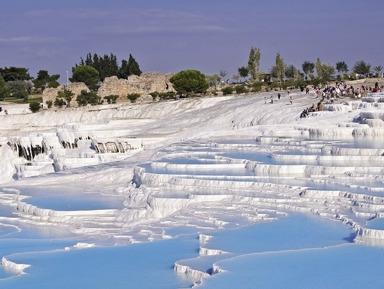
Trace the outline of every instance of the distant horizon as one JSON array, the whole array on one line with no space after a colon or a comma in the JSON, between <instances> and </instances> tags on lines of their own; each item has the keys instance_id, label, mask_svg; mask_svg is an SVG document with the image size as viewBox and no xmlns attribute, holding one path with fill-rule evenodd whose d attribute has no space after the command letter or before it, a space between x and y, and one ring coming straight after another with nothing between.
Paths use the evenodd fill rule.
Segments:
<instances>
[{"instance_id":1,"label":"distant horizon","mask_svg":"<svg viewBox=\"0 0 384 289\"><path fill-rule=\"evenodd\" d=\"M222 70L227 71L229 77L237 73L238 68L247 65L250 48L254 46L261 49L260 71L267 74L274 65L276 54L280 53L287 65L293 65L301 70L301 66L304 61L315 62L318 57L323 62L334 66L337 62L344 61L350 70L356 62L362 60L374 66L383 66L383 43L379 41L384 1L372 0L368 7L366 2L360 0L320 1L298 1L274 0L268 2L244 0L237 2L226 0L220 2L197 0L188 3L175 0L153 1L132 1L112 0L107 3L101 0L71 0L59 3L46 0L37 0L32 3L26 3L21 0L3 3L0 13L0 23L3 29L0 39L0 67L24 67L28 69L31 76L36 78L38 70L47 70L49 74L60 74L60 83L66 83L66 70L71 74L72 67L89 53L101 55L113 53L120 62L131 54L138 62L143 72L175 73L187 69L195 69L207 74L215 74Z\"/></svg>"}]
</instances>

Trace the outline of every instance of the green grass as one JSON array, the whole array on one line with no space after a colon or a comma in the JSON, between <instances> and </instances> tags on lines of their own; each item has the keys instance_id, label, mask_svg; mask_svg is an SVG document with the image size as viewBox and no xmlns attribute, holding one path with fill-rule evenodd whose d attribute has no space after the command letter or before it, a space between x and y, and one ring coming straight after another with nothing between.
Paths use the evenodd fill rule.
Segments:
<instances>
[{"instance_id":1,"label":"green grass","mask_svg":"<svg viewBox=\"0 0 384 289\"><path fill-rule=\"evenodd\" d=\"M33 94L28 96L28 100L26 103L23 98L7 97L4 100L4 101L17 104L27 103L36 102L42 103L43 101L42 94Z\"/></svg>"}]
</instances>

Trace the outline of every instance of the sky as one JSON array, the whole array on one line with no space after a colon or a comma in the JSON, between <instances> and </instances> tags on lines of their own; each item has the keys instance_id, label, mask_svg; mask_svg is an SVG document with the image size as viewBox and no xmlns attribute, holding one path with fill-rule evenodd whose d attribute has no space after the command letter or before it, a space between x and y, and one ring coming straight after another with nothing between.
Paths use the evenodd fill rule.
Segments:
<instances>
[{"instance_id":1,"label":"sky","mask_svg":"<svg viewBox=\"0 0 384 289\"><path fill-rule=\"evenodd\" d=\"M130 53L135 58L143 72L158 71L165 73L174 73L186 69L197 69L206 74L218 73L223 70L227 72L227 78L236 73L238 68L247 65L249 53L252 46L260 48L261 54L260 64L262 72L268 73L275 62L276 53L280 53L287 65L292 64L301 69L303 61L315 62L318 57L322 62L334 65L340 61L345 61L350 69L358 60L363 60L373 66L384 66L383 52L384 48L382 29L384 22L384 0L242 0L195 0L191 1L175 0L68 0L64 1L48 0L36 0L32 1L14 0L2 3L0 13L0 67L27 67L32 77L37 77L38 70L48 70L49 74L61 74L60 82L65 83L67 70L71 74L72 68L89 54L115 54L120 65L122 59L128 60Z\"/></svg>"}]
</instances>

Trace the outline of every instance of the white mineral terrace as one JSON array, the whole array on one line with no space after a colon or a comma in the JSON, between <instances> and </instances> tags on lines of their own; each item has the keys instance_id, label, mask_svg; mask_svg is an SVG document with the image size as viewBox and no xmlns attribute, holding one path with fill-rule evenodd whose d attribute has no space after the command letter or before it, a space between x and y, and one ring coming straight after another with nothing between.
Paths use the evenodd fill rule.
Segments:
<instances>
[{"instance_id":1,"label":"white mineral terrace","mask_svg":"<svg viewBox=\"0 0 384 289\"><path fill-rule=\"evenodd\" d=\"M0 266L4 268L7 271L9 271L16 274L23 274L25 269L29 267L31 265L23 264L17 264L8 260L4 257L2 257L0 264Z\"/></svg>"},{"instance_id":2,"label":"white mineral terrace","mask_svg":"<svg viewBox=\"0 0 384 289\"><path fill-rule=\"evenodd\" d=\"M97 107L91 110L81 109L46 111L34 114L9 110L9 115L0 117L0 185L0 205L14 210L12 216L0 216L0 223L5 224L61 227L75 234L110 239L117 244L158 240L173 237L166 233L168 229L184 226L197 228L203 232L207 230L246 225L273 220L292 213L312 214L341 222L356 232L355 241L379 245L384 243L384 230L370 228L371 220L384 220L384 95L372 95L361 100L337 99L335 104L324 104L324 111L314 112L308 118L299 119L301 111L319 100L312 94L291 93L294 103L290 105L286 95L272 104L264 104L264 95L198 98L138 105L133 104ZM90 188L104 196L123 198L121 207L71 210L59 210L34 204L34 197L29 195L28 190L38 191L51 186L53 194L57 183L70 187ZM214 264L214 256L232 253L205 246L210 237L201 233L199 252L202 258L209 257L213 260L205 270L190 267L181 261L175 264L175 271L192 276L197 285L204 278L221 271ZM26 265L15 265L3 256L2 265L22 272Z\"/></svg>"}]
</instances>

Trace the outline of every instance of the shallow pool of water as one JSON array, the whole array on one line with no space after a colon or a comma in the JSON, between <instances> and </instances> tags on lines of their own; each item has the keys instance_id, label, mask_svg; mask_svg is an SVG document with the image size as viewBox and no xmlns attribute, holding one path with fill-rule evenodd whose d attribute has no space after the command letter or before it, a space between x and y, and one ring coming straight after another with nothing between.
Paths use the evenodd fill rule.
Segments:
<instances>
[{"instance_id":1,"label":"shallow pool of water","mask_svg":"<svg viewBox=\"0 0 384 289\"><path fill-rule=\"evenodd\" d=\"M113 209L119 209L123 208L123 202L125 198L113 195L104 195L99 192L94 192L80 188L68 188L57 186L53 187L43 187L23 188L19 188L21 194L29 197L23 201L43 209L50 209L60 211L92 210Z\"/></svg>"}]
</instances>

